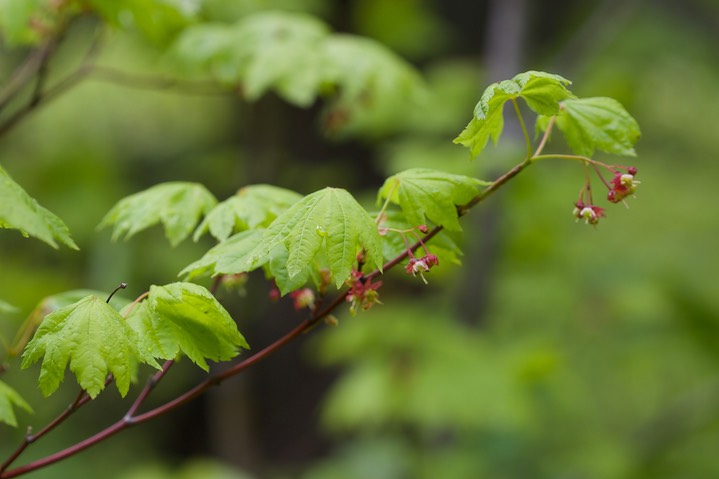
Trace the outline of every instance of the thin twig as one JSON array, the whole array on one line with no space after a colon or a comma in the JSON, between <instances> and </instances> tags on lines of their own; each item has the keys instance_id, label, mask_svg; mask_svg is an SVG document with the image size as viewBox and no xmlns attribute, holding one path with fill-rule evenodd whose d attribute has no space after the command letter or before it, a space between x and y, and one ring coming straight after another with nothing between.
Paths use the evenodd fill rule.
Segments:
<instances>
[{"instance_id":1,"label":"thin twig","mask_svg":"<svg viewBox=\"0 0 719 479\"><path fill-rule=\"evenodd\" d=\"M63 450L9 471L0 473L0 479L7 479L19 476L55 463L70 457L103 441L129 427L147 422L165 414L189 402L212 388L237 375L271 355L309 330L346 301L346 289L336 297L333 302L320 311L315 311L312 316L263 349L225 371L212 375L181 395L166 403L142 414L134 415L157 383L172 365L172 361L166 362L162 370L155 373L123 418L96 434ZM531 159L527 158L499 178L474 198L464 205L457 207L458 216L462 216L474 206L485 199L500 187L531 164ZM392 268L406 258L410 250L415 250L442 231L442 226L437 226L416 243L383 266L382 271L378 269L364 276L364 280L369 280L383 272ZM21 445L20 452L26 447Z\"/></svg>"}]
</instances>

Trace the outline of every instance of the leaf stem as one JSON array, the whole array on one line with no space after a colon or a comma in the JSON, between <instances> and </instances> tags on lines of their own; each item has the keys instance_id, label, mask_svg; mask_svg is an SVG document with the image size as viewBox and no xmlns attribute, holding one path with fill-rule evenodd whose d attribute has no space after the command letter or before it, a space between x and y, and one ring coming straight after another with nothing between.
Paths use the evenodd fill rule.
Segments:
<instances>
[{"instance_id":1,"label":"leaf stem","mask_svg":"<svg viewBox=\"0 0 719 479\"><path fill-rule=\"evenodd\" d=\"M525 141L527 150L527 158L532 158L532 143L530 138L518 103L514 97L511 100L518 118Z\"/></svg>"},{"instance_id":2,"label":"leaf stem","mask_svg":"<svg viewBox=\"0 0 719 479\"><path fill-rule=\"evenodd\" d=\"M534 155L529 161L534 162L541 160L548 159L560 159L576 161L584 162L611 170L612 168L608 165L602 162L592 159L588 157L578 155L562 154L543 154L538 155Z\"/></svg>"},{"instance_id":3,"label":"leaf stem","mask_svg":"<svg viewBox=\"0 0 719 479\"><path fill-rule=\"evenodd\" d=\"M552 116L549 121L544 133L537 148L532 156L534 158L540 155L544 148L551 134L551 132L556 122L556 116Z\"/></svg>"},{"instance_id":4,"label":"leaf stem","mask_svg":"<svg viewBox=\"0 0 719 479\"><path fill-rule=\"evenodd\" d=\"M388 207L391 197L398 186L400 182L395 181L389 192L386 197L381 209L377 214L375 219L375 223L378 224L381 222L384 213Z\"/></svg>"},{"instance_id":5,"label":"leaf stem","mask_svg":"<svg viewBox=\"0 0 719 479\"><path fill-rule=\"evenodd\" d=\"M223 372L211 375L191 389L164 404L142 414L134 415L157 383L172 365L174 361L167 361L161 370L154 374L123 418L94 435L65 449L7 472L0 472L0 479L7 479L19 476L55 463L70 457L103 441L129 427L143 423L165 414L189 402L212 388L237 375L266 358L314 327L318 322L330 314L338 307L346 301L346 291L342 291L329 305L320 311L315 310L312 315L287 333L256 353ZM533 158L529 157L496 180L466 204L457 207L458 216L463 216L474 206L485 199L532 163ZM443 230L441 225L434 228L408 248L383 266L383 271L387 271L405 259L408 255ZM22 453L29 443L23 443L6 463L5 468ZM367 282L382 272L378 269L364 276ZM139 303L148 293L143 293L133 304ZM89 400L89 396L84 395L77 402ZM63 418L51 424L54 428Z\"/></svg>"}]
</instances>

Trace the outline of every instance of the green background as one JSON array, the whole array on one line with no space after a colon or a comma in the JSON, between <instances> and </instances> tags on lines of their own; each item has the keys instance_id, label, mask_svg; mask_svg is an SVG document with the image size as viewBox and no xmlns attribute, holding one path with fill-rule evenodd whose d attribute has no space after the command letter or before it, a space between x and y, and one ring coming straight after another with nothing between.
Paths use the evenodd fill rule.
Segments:
<instances>
[{"instance_id":1,"label":"green background","mask_svg":"<svg viewBox=\"0 0 719 479\"><path fill-rule=\"evenodd\" d=\"M129 284L125 297L134 298L153 284L166 284L213 244L208 237L169 248L158 227L125 242L111 243L109 231L94 229L111 206L122 197L163 181L198 181L223 200L248 183L271 183L307 194L329 185L346 188L370 207L384 178L405 168L423 166L492 179L522 159L524 144L511 123L499 147L489 146L475 162L451 140L464 128L485 85L533 68L569 77L578 96L615 96L637 119L642 129L637 160L596 155L607 163L636 164L642 184L629 206L609 205L598 229L574 222L571 211L585 174L577 164L545 161L523 173L468 216L458 240L465 252L461 267L444 263L428 275L428 286L395 270L384 279L380 306L354 317L342 311L338 328L321 328L230 383L166 417L124 433L80 455L31 476L41 478L91 476L101 469L107 478L223 477L318 478L719 478L719 355L719 297L717 289L719 219L714 206L719 109L718 4L713 1L512 1L480 2L413 0L295 1L205 1L204 16L228 22L259 9L282 8L316 14L336 30L372 36L414 63L426 79L429 93L423 106L381 104L341 133L324 131L319 103L305 109L289 106L271 93L250 104L235 95L205 95L179 88L150 89L88 79L33 113L0 139L0 163L35 199L65 220L82 251L57 250L8 230L0 234L0 297L21 311L0 315L1 332L10 339L25 316L44 296L79 287L110 291L122 280ZM243 296L227 291L220 296L255 352L298 322L290 304L266 302L267 281L253 273ZM70 377L51 400L43 400L35 384L36 369L21 373L16 359L2 377L29 401L37 413L19 412L19 429L0 426L0 456L7 457L29 425L38 430L72 401L78 389ZM18 464L68 446L120 418L127 406L111 388L62 427L30 448ZM107 35L98 62L127 72L167 75L162 49L135 35L117 32ZM58 72L76 65L95 25L87 19L70 30L56 58ZM190 388L204 373L183 360L156 392L157 403ZM22 60L23 49L5 46L0 57L0 78L5 79ZM549 148L564 152L558 136Z\"/></svg>"}]
</instances>

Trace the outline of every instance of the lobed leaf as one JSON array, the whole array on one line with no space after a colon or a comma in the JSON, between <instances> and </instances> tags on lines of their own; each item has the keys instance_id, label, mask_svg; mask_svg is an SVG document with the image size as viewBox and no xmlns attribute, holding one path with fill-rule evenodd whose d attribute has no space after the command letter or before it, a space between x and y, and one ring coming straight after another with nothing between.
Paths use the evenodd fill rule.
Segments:
<instances>
[{"instance_id":1,"label":"lobed leaf","mask_svg":"<svg viewBox=\"0 0 719 479\"><path fill-rule=\"evenodd\" d=\"M374 40L348 35L332 34L326 25L309 15L283 12L263 12L246 16L234 25L219 24L201 24L186 29L174 45L173 56L190 72L207 74L230 86L238 88L246 99L254 101L272 89L288 102L307 108L320 96L329 96L335 101L334 107L345 112L373 105L379 106L399 96L409 98L419 90L420 77L409 64Z\"/></svg>"},{"instance_id":2,"label":"lobed leaf","mask_svg":"<svg viewBox=\"0 0 719 479\"><path fill-rule=\"evenodd\" d=\"M41 206L16 183L12 179L2 167L0 167L0 228L10 228L19 230L23 235L35 237L58 249L57 241L73 249L79 249L71 238L68 227L53 213Z\"/></svg>"},{"instance_id":3,"label":"lobed leaf","mask_svg":"<svg viewBox=\"0 0 719 479\"><path fill-rule=\"evenodd\" d=\"M329 270L339 288L349 277L359 251L364 249L366 253L366 263L382 268L382 255L377 226L367 212L346 190L329 187L311 194L296 203L274 221L264 233L262 241L249 256L247 261L253 266L267 262L271 252L281 244L289 251L286 264L289 280L301 273L310 265L317 254L322 250L326 255Z\"/></svg>"},{"instance_id":4,"label":"lobed leaf","mask_svg":"<svg viewBox=\"0 0 719 479\"><path fill-rule=\"evenodd\" d=\"M239 348L249 349L247 342L237 329L236 324L230 315L206 288L192 283L179 282L161 286L151 286L148 298L128 314L127 323L139 336L139 347L143 357L174 359L181 352L205 371L210 370L206 360L221 361L232 359L239 353Z\"/></svg>"},{"instance_id":5,"label":"lobed leaf","mask_svg":"<svg viewBox=\"0 0 719 479\"><path fill-rule=\"evenodd\" d=\"M496 144L503 130L503 107L507 101L522 97L532 111L542 115L556 115L559 110L559 101L574 97L567 87L572 82L558 75L539 71L528 71L517 75L511 79L491 84L482 95L474 110L474 116L467 126L454 141L470 149L471 155L475 157L481 153L490 138Z\"/></svg>"},{"instance_id":6,"label":"lobed leaf","mask_svg":"<svg viewBox=\"0 0 719 479\"><path fill-rule=\"evenodd\" d=\"M63 292L48 296L44 298L38 303L25 320L18 331L12 346L9 351L10 355L15 356L22 350L29 340L31 336L45 316L59 309L77 302L86 297L91 295L101 297L106 293L101 291L82 289L77 289ZM118 294L114 294L109 304L118 310L127 305L130 301Z\"/></svg>"},{"instance_id":7,"label":"lobed leaf","mask_svg":"<svg viewBox=\"0 0 719 479\"><path fill-rule=\"evenodd\" d=\"M324 46L327 65L328 80L339 88L340 102L345 104L354 102L377 103L392 97L405 96L417 90L422 83L420 76L411 66L381 44L368 38L345 34L336 34L329 37Z\"/></svg>"},{"instance_id":8,"label":"lobed leaf","mask_svg":"<svg viewBox=\"0 0 719 479\"><path fill-rule=\"evenodd\" d=\"M33 413L32 409L28 403L12 388L2 381L0 381L0 422L16 427L17 426L17 422L14 409L15 407L23 409L28 412Z\"/></svg>"},{"instance_id":9,"label":"lobed leaf","mask_svg":"<svg viewBox=\"0 0 719 479\"><path fill-rule=\"evenodd\" d=\"M196 226L201 216L207 214L215 206L217 202L213 195L201 184L186 182L170 182L156 185L144 191L126 197L118 202L107 214L101 222L98 228L114 225L112 239L115 240L124 235L126 240L130 238L137 233L155 224L162 223L167 238L172 246L176 246L189 235Z\"/></svg>"},{"instance_id":10,"label":"lobed leaf","mask_svg":"<svg viewBox=\"0 0 719 479\"><path fill-rule=\"evenodd\" d=\"M451 231L462 231L458 219L457 206L468 202L479 193L479 187L490 184L467 176L451 174L427 168L413 168L394 175L388 178L378 192L378 202L387 199L391 202L400 206L406 218L407 222L415 227L423 224L428 220L436 224L441 225Z\"/></svg>"},{"instance_id":11,"label":"lobed leaf","mask_svg":"<svg viewBox=\"0 0 719 479\"><path fill-rule=\"evenodd\" d=\"M210 249L203 257L187 266L178 275L189 279L204 275L235 274L247 272L262 266L265 262L253 264L250 260L250 254L261 244L264 234L262 230L247 230L234 235Z\"/></svg>"},{"instance_id":12,"label":"lobed leaf","mask_svg":"<svg viewBox=\"0 0 719 479\"><path fill-rule=\"evenodd\" d=\"M628 156L636 156L634 146L640 136L640 131L638 123L624 108L619 102L611 98L601 97L569 99L562 102L562 108L557 117L556 123L558 128L562 131L569 147L578 155L589 157L593 155L596 149L609 153Z\"/></svg>"},{"instance_id":13,"label":"lobed leaf","mask_svg":"<svg viewBox=\"0 0 719 479\"><path fill-rule=\"evenodd\" d=\"M216 205L207 215L196 229L193 238L196 242L204 233L209 231L212 236L221 241L225 240L235 233L249 229L266 228L278 215L303 197L296 192L275 186L262 184L248 186L239 190L236 195Z\"/></svg>"},{"instance_id":14,"label":"lobed leaf","mask_svg":"<svg viewBox=\"0 0 719 479\"><path fill-rule=\"evenodd\" d=\"M113 374L118 391L124 397L128 391L130 383L138 358L137 337L121 315L103 300L95 296L87 296L79 301L50 313L45 317L23 353L22 367L26 368L42 358L39 386L45 396L52 394L59 386L63 379L67 365L77 378L79 385L94 399L104 388L108 372Z\"/></svg>"},{"instance_id":15,"label":"lobed leaf","mask_svg":"<svg viewBox=\"0 0 719 479\"><path fill-rule=\"evenodd\" d=\"M322 41L329 33L328 28L320 21L309 15L280 12L262 12L245 17L234 25L216 24L202 24L186 29L175 44L174 56L190 70L207 71L222 82L232 85L242 84L242 91L247 100L255 100L274 87L287 101L302 106L308 106L312 103L323 80L324 61L322 55Z\"/></svg>"}]
</instances>

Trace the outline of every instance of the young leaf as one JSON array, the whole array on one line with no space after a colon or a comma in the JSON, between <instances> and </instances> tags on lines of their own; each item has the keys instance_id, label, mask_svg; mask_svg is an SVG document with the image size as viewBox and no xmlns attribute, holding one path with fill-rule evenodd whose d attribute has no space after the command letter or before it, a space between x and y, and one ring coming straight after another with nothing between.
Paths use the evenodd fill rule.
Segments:
<instances>
[{"instance_id":1,"label":"young leaf","mask_svg":"<svg viewBox=\"0 0 719 479\"><path fill-rule=\"evenodd\" d=\"M322 249L326 254L329 270L339 288L349 276L359 251L364 248L366 255L366 263L381 269L382 263L381 247L376 225L367 212L346 190L329 187L311 194L296 203L274 221L265 232L262 242L251 254L247 261L253 265L267 262L271 252L279 245L284 245L288 249L287 270L290 279L304 271Z\"/></svg>"},{"instance_id":2,"label":"young leaf","mask_svg":"<svg viewBox=\"0 0 719 479\"><path fill-rule=\"evenodd\" d=\"M196 242L207 230L218 240L224 241L234 233L248 229L265 228L279 215L303 197L296 192L275 186L261 184L248 186L239 190L236 195L218 204L210 211L197 228L193 237Z\"/></svg>"},{"instance_id":3,"label":"young leaf","mask_svg":"<svg viewBox=\"0 0 719 479\"><path fill-rule=\"evenodd\" d=\"M302 271L294 276L290 276L287 268L289 251L282 245L278 245L270 254L270 259L266 266L269 276L273 278L278 289L283 296L289 292L302 288L310 279L316 287L320 287L321 279L320 269L328 269L326 257L323 250L320 250L310 265Z\"/></svg>"},{"instance_id":4,"label":"young leaf","mask_svg":"<svg viewBox=\"0 0 719 479\"><path fill-rule=\"evenodd\" d=\"M73 249L79 249L71 238L67 226L55 215L41 206L16 183L10 177L4 169L0 166L0 228L10 228L19 230L23 235L36 237L55 248L59 248L56 240Z\"/></svg>"},{"instance_id":5,"label":"young leaf","mask_svg":"<svg viewBox=\"0 0 719 479\"><path fill-rule=\"evenodd\" d=\"M250 348L238 330L236 324L230 315L206 288L195 284L179 282L161 286L151 286L147 300L130 312L127 318L128 325L140 336L140 349L143 355L164 359L174 359L180 352L184 354L205 371L210 370L206 360L221 361L232 359L239 353L239 348Z\"/></svg>"},{"instance_id":6,"label":"young leaf","mask_svg":"<svg viewBox=\"0 0 719 479\"><path fill-rule=\"evenodd\" d=\"M262 266L265 262L259 262L253 265L249 255L262 243L264 231L260 230L247 230L234 235L210 249L203 257L184 268L178 275L189 279L204 275L233 274L247 272Z\"/></svg>"},{"instance_id":7,"label":"young leaf","mask_svg":"<svg viewBox=\"0 0 719 479\"><path fill-rule=\"evenodd\" d=\"M118 390L123 397L127 394L138 356L137 337L121 315L103 300L95 296L87 296L86 298L48 314L43 320L33 338L28 344L23 355L22 367L26 368L43 358L39 380L40 389L45 396L49 396L58 388L64 377L66 367L69 361L70 370L76 375L79 385L94 399L104 388L108 373L112 373Z\"/></svg>"},{"instance_id":8,"label":"young leaf","mask_svg":"<svg viewBox=\"0 0 719 479\"><path fill-rule=\"evenodd\" d=\"M192 70L206 70L221 81L231 85L242 84L242 91L247 100L256 100L273 87L288 101L300 106L309 106L314 100L325 75L322 40L329 34L328 28L313 16L280 12L263 12L247 16L232 26L200 24L185 30L174 47L174 56Z\"/></svg>"},{"instance_id":9,"label":"young leaf","mask_svg":"<svg viewBox=\"0 0 719 479\"><path fill-rule=\"evenodd\" d=\"M197 224L201 216L206 214L215 206L217 202L213 195L201 184L185 182L169 182L154 186L144 191L126 197L119 201L107 214L101 222L98 228L114 225L112 239L116 240L123 235L128 239L138 232L158 223L163 223L165 234L172 246L176 246L190 234Z\"/></svg>"},{"instance_id":10,"label":"young leaf","mask_svg":"<svg viewBox=\"0 0 719 479\"><path fill-rule=\"evenodd\" d=\"M77 289L58 293L44 298L38 303L25 320L18 331L12 346L9 350L11 356L17 355L25 346L33 333L45 316L59 309L77 302L86 297L92 295L100 297L106 294L105 292L85 289ZM114 294L109 304L118 310L130 302L130 301L117 294Z\"/></svg>"},{"instance_id":11,"label":"young leaf","mask_svg":"<svg viewBox=\"0 0 719 479\"><path fill-rule=\"evenodd\" d=\"M415 227L425 223L425 218L452 231L461 231L456 206L466 203L479 193L479 187L490 184L467 176L450 174L428 168L413 168L394 175L388 178L378 192L378 202L388 198L391 203L399 204L408 222Z\"/></svg>"},{"instance_id":12,"label":"young leaf","mask_svg":"<svg viewBox=\"0 0 719 479\"><path fill-rule=\"evenodd\" d=\"M0 421L11 426L15 427L18 425L13 407L18 407L23 409L28 412L33 413L32 409L28 403L12 388L2 381L0 381Z\"/></svg>"},{"instance_id":13,"label":"young leaf","mask_svg":"<svg viewBox=\"0 0 719 479\"><path fill-rule=\"evenodd\" d=\"M491 84L484 92L474 110L474 116L467 126L454 141L470 149L471 155L475 157L481 153L490 138L496 144L503 130L503 107L506 102L521 97L533 111L541 115L555 115L559 110L559 102L573 96L566 87L570 81L558 75L537 71L528 71L517 75L511 79Z\"/></svg>"},{"instance_id":14,"label":"young leaf","mask_svg":"<svg viewBox=\"0 0 719 479\"><path fill-rule=\"evenodd\" d=\"M409 102L421 92L422 80L418 73L407 63L383 45L371 39L345 34L336 34L329 37L325 43L325 53L327 65L327 80L338 87L339 98L337 104L351 109L370 105L379 105L399 99Z\"/></svg>"},{"instance_id":15,"label":"young leaf","mask_svg":"<svg viewBox=\"0 0 719 479\"><path fill-rule=\"evenodd\" d=\"M173 47L174 56L190 71L207 73L224 83L239 89L247 100L255 100L272 89L289 102L302 107L310 106L320 96L330 96L335 102L334 107L343 111L365 109L368 105L381 106L392 100L413 98L420 89L420 77L410 65L377 42L349 35L331 34L328 27L313 17L301 14L281 12L264 12L246 16L234 25L212 24L200 24L186 29Z\"/></svg>"},{"instance_id":16,"label":"young leaf","mask_svg":"<svg viewBox=\"0 0 719 479\"><path fill-rule=\"evenodd\" d=\"M569 146L577 155L591 157L596 149L609 153L628 156L635 156L634 145L641 135L638 123L624 108L619 102L611 98L601 97L594 98L568 99L562 102L562 108L557 117L556 123L558 128L562 131Z\"/></svg>"}]
</instances>

